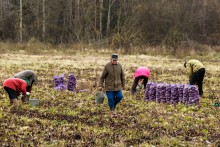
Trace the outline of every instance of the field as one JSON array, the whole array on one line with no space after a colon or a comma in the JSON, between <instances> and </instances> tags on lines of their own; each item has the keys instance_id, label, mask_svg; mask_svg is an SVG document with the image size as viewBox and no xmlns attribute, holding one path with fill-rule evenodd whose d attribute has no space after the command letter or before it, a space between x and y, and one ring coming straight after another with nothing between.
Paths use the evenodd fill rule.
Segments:
<instances>
[{"instance_id":1,"label":"field","mask_svg":"<svg viewBox=\"0 0 220 147\"><path fill-rule=\"evenodd\" d=\"M35 97L40 99L40 105L37 107L30 107L29 104L9 107L9 98L1 85L0 90L0 142L1 146L116 146L200 146L216 146L220 145L220 109L213 106L214 102L220 100L220 61L215 60L201 59L206 67L206 75L204 81L204 96L201 100L199 106L190 106L179 104L175 106L163 103L147 102L143 101L143 90L140 96L130 96L130 89L134 72L138 66L148 66L151 70L151 77L149 81L169 83L187 83L188 79L183 64L186 59L178 59L170 57L138 55L119 55L119 61L124 69L126 77L126 87L123 91L124 97L122 101L118 106L116 111L118 115L116 119L111 117L107 103L107 98L105 98L104 103L100 105L95 104L94 94L99 78L104 66L110 60L110 54L97 54L81 53L70 55L64 54L48 55L27 55L19 53L3 54L0 57L0 80L2 84L5 79L11 77L17 72L26 69L32 69L38 74L39 83L33 86L31 97ZM94 85L93 92L81 92L77 93L66 91L53 90L53 77L56 75L65 74L66 78L70 72L73 72L78 80L85 79Z\"/></svg>"}]
</instances>

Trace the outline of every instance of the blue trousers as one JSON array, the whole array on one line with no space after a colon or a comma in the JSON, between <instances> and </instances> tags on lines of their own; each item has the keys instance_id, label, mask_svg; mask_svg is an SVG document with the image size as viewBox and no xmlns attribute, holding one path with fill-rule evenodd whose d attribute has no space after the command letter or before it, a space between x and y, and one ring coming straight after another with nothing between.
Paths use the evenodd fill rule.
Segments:
<instances>
[{"instance_id":1,"label":"blue trousers","mask_svg":"<svg viewBox=\"0 0 220 147\"><path fill-rule=\"evenodd\" d=\"M106 94L108 98L108 104L111 110L114 110L116 106L121 100L123 97L122 91L120 90L118 91L106 91Z\"/></svg>"}]
</instances>

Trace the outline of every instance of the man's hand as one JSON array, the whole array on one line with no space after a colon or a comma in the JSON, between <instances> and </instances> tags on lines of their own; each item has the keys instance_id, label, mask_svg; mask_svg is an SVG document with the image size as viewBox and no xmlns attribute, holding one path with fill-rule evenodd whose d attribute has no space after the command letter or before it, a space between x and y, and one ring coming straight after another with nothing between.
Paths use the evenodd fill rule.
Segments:
<instances>
[{"instance_id":1,"label":"man's hand","mask_svg":"<svg viewBox=\"0 0 220 147\"><path fill-rule=\"evenodd\" d=\"M123 85L121 90L127 91L127 87L124 86Z\"/></svg>"},{"instance_id":2,"label":"man's hand","mask_svg":"<svg viewBox=\"0 0 220 147\"><path fill-rule=\"evenodd\" d=\"M101 91L104 89L102 87L98 87L98 90Z\"/></svg>"}]
</instances>

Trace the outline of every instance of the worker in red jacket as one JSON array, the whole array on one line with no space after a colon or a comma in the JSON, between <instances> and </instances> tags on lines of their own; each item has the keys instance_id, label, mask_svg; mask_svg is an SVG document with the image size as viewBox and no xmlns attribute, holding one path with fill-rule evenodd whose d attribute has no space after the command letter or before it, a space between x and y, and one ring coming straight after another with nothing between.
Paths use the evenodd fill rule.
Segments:
<instances>
[{"instance_id":1,"label":"worker in red jacket","mask_svg":"<svg viewBox=\"0 0 220 147\"><path fill-rule=\"evenodd\" d=\"M18 78L9 78L7 79L3 82L3 86L7 93L8 93L10 100L10 105L16 105L18 102L18 96L21 94L25 96L25 95L29 95L30 94L26 91L27 83L29 82Z\"/></svg>"}]
</instances>

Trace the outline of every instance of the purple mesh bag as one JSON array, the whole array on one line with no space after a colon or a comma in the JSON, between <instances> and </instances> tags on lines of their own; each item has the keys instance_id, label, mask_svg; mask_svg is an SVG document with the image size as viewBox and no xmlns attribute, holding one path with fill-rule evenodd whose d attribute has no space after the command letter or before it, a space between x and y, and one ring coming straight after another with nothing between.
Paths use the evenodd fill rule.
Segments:
<instances>
[{"instance_id":1,"label":"purple mesh bag","mask_svg":"<svg viewBox=\"0 0 220 147\"><path fill-rule=\"evenodd\" d=\"M76 87L76 78L73 73L72 73L68 75L68 79L67 88L69 91L75 91Z\"/></svg>"},{"instance_id":2,"label":"purple mesh bag","mask_svg":"<svg viewBox=\"0 0 220 147\"><path fill-rule=\"evenodd\" d=\"M57 90L66 90L66 88L64 78L64 74L56 76L54 76L54 89Z\"/></svg>"}]
</instances>

